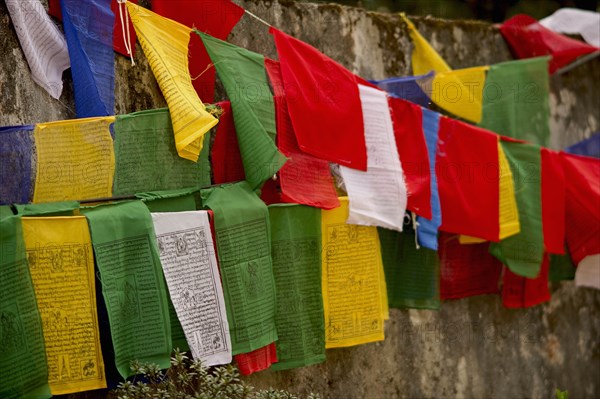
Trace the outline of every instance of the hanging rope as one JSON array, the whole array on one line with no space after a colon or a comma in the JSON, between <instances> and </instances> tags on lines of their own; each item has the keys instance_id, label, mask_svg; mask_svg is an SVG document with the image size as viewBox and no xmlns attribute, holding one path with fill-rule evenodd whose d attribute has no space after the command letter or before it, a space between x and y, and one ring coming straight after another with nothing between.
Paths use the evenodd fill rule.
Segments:
<instances>
[{"instance_id":1,"label":"hanging rope","mask_svg":"<svg viewBox=\"0 0 600 399\"><path fill-rule=\"evenodd\" d=\"M118 4L122 32L124 40L125 48L130 58L132 66L136 66L133 56L131 41L129 26L129 14L126 8L126 4L127 0L117 0ZM122 15L125 14L125 17Z\"/></svg>"}]
</instances>

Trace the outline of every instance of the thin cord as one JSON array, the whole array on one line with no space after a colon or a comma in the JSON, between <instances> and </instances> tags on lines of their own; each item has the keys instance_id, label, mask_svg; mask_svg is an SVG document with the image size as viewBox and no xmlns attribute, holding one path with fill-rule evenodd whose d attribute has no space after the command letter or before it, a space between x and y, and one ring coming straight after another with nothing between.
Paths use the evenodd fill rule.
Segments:
<instances>
[{"instance_id":1,"label":"thin cord","mask_svg":"<svg viewBox=\"0 0 600 399\"><path fill-rule=\"evenodd\" d=\"M265 25L269 27L271 27L273 26L259 17L252 13L246 9L244 9L245 13L257 20Z\"/></svg>"},{"instance_id":2,"label":"thin cord","mask_svg":"<svg viewBox=\"0 0 600 399\"><path fill-rule=\"evenodd\" d=\"M130 58L132 66L136 65L133 57L132 50L130 33L129 28L129 13L125 8L125 22L123 16L123 8L127 6L125 4L127 0L117 0L118 4L119 12L120 16L122 33L124 41L126 51Z\"/></svg>"}]
</instances>

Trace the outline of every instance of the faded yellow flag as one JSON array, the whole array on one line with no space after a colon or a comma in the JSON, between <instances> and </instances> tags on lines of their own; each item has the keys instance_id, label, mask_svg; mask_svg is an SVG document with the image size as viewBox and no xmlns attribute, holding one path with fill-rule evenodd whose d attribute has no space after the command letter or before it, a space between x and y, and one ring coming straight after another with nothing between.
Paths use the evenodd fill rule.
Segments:
<instances>
[{"instance_id":1,"label":"faded yellow flag","mask_svg":"<svg viewBox=\"0 0 600 399\"><path fill-rule=\"evenodd\" d=\"M434 78L431 90L431 97L432 101L445 110L455 115L474 123L480 123L482 116L482 108L483 90L486 77L486 73L489 69L489 66L476 67L461 69L437 73Z\"/></svg>"},{"instance_id":2,"label":"faded yellow flag","mask_svg":"<svg viewBox=\"0 0 600 399\"><path fill-rule=\"evenodd\" d=\"M322 236L323 254L322 283L324 310L326 329L326 348L351 346L371 342L384 340L384 321L388 316L387 295L378 235L376 227L371 227L347 224L348 210L348 197L342 197L338 208L322 212Z\"/></svg>"},{"instance_id":3,"label":"faded yellow flag","mask_svg":"<svg viewBox=\"0 0 600 399\"><path fill-rule=\"evenodd\" d=\"M97 117L36 124L34 135L37 152L37 172L33 199L34 203L87 199L111 196L114 171L114 154L113 143L108 126L114 121L115 117Z\"/></svg>"},{"instance_id":4,"label":"faded yellow flag","mask_svg":"<svg viewBox=\"0 0 600 399\"><path fill-rule=\"evenodd\" d=\"M172 20L163 17L128 1L127 6L140 43L167 103L171 117L175 139L176 148L180 157L197 162L203 143L203 136L218 123L217 119L207 112L201 100L194 89L188 67L188 46L192 29Z\"/></svg>"},{"instance_id":5,"label":"faded yellow flag","mask_svg":"<svg viewBox=\"0 0 600 399\"><path fill-rule=\"evenodd\" d=\"M520 233L520 225L518 209L516 201L513 175L507 158L502 146L498 141L499 175L499 221L500 229L499 236L500 240ZM485 242L485 240L479 238L461 235L459 238L459 244L473 244Z\"/></svg>"},{"instance_id":6,"label":"faded yellow flag","mask_svg":"<svg viewBox=\"0 0 600 399\"><path fill-rule=\"evenodd\" d=\"M94 263L90 236L86 218L82 216L69 217L22 217L23 231L30 271L41 317L48 365L48 382L53 395L65 394L102 388L106 387L103 361L99 339L98 322L96 306Z\"/></svg>"},{"instance_id":7,"label":"faded yellow flag","mask_svg":"<svg viewBox=\"0 0 600 399\"><path fill-rule=\"evenodd\" d=\"M433 48L421 35L412 22L408 19L404 13L401 13L400 16L407 25L411 39L413 43L412 62L413 75L424 75L432 71L437 73L450 71L451 69L448 65L442 58Z\"/></svg>"}]
</instances>

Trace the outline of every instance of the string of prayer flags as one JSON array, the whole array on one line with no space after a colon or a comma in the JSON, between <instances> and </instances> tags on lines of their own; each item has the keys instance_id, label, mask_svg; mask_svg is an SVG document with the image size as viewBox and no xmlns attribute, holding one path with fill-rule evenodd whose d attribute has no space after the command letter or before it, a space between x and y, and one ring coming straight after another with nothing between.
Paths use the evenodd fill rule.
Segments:
<instances>
[{"instance_id":1,"label":"string of prayer flags","mask_svg":"<svg viewBox=\"0 0 600 399\"><path fill-rule=\"evenodd\" d=\"M564 151L568 153L573 154L592 157L596 158L600 158L600 130L590 137L566 148Z\"/></svg>"},{"instance_id":2,"label":"string of prayer flags","mask_svg":"<svg viewBox=\"0 0 600 399\"><path fill-rule=\"evenodd\" d=\"M296 137L301 150L319 158L348 167L365 171L367 170L367 154L361 101L356 76L336 62L311 46L276 29L270 27L270 32L274 37L281 67L281 72L290 116Z\"/></svg>"},{"instance_id":3,"label":"string of prayer flags","mask_svg":"<svg viewBox=\"0 0 600 399\"><path fill-rule=\"evenodd\" d=\"M265 181L275 175L286 161L285 156L279 152L275 144L276 127L275 108L266 73L264 56L244 49L220 40L201 32L195 31L201 38L213 62L230 100L241 155L245 173L245 178L253 189L260 187Z\"/></svg>"},{"instance_id":4,"label":"string of prayer flags","mask_svg":"<svg viewBox=\"0 0 600 399\"><path fill-rule=\"evenodd\" d=\"M442 219L440 200L436 172L436 160L440 114L422 107L422 115L423 131L427 148L429 167L428 173L430 177L430 196L431 218L426 218L417 216L417 225L418 227L416 232L419 245L434 250L438 250L438 239L437 235L439 226L441 225Z\"/></svg>"},{"instance_id":5,"label":"string of prayer flags","mask_svg":"<svg viewBox=\"0 0 600 399\"><path fill-rule=\"evenodd\" d=\"M65 38L48 16L41 1L6 0L6 5L32 75L32 79L55 99L59 99L61 95L63 86L62 77L63 72L70 67L69 55Z\"/></svg>"},{"instance_id":6,"label":"string of prayer flags","mask_svg":"<svg viewBox=\"0 0 600 399\"><path fill-rule=\"evenodd\" d=\"M438 257L436 252L426 248L417 249L414 231L407 227L402 233L378 227L378 232L381 245L381 252L384 268L389 306L395 308L440 309L440 294L439 287L440 271Z\"/></svg>"},{"instance_id":7,"label":"string of prayer flags","mask_svg":"<svg viewBox=\"0 0 600 399\"><path fill-rule=\"evenodd\" d=\"M588 256L600 254L600 216L600 184L600 160L589 157L584 157L561 153L561 164L564 172L566 185L566 230L566 237L568 248L574 263L577 265Z\"/></svg>"},{"instance_id":8,"label":"string of prayer flags","mask_svg":"<svg viewBox=\"0 0 600 399\"><path fill-rule=\"evenodd\" d=\"M34 203L71 200L79 200L112 196L112 189L114 170L114 155L113 144L109 129L109 125L114 121L114 117L101 117L96 118L76 119L36 124L34 132L37 154L36 177L33 199Z\"/></svg>"},{"instance_id":9,"label":"string of prayer flags","mask_svg":"<svg viewBox=\"0 0 600 399\"><path fill-rule=\"evenodd\" d=\"M2 275L0 282L0 312L2 351L0 358L0 397L13 399L22 398L38 398L43 399L52 397L48 383L48 372L42 322L28 265L22 231L21 217L13 215L8 206L0 206L0 243L2 250L0 254L0 268Z\"/></svg>"},{"instance_id":10,"label":"string of prayer flags","mask_svg":"<svg viewBox=\"0 0 600 399\"><path fill-rule=\"evenodd\" d=\"M401 12L400 16L407 26L409 35L413 44L413 49L411 57L411 63L413 75L424 75L432 71L437 73L450 71L451 69L448 65L426 40L422 36L411 21L407 18L405 14Z\"/></svg>"},{"instance_id":11,"label":"string of prayer flags","mask_svg":"<svg viewBox=\"0 0 600 399\"><path fill-rule=\"evenodd\" d=\"M550 259L549 278L549 282L556 282L568 280L574 280L576 271L576 269L573 263L569 254L565 253L564 255L549 255Z\"/></svg>"},{"instance_id":12,"label":"string of prayer flags","mask_svg":"<svg viewBox=\"0 0 600 399\"><path fill-rule=\"evenodd\" d=\"M204 365L209 366L231 363L231 343L223 295L207 211L182 212L152 213L162 267L173 304L194 358L201 360Z\"/></svg>"},{"instance_id":13,"label":"string of prayer flags","mask_svg":"<svg viewBox=\"0 0 600 399\"><path fill-rule=\"evenodd\" d=\"M95 285L94 260L87 221L82 215L72 217L22 217L24 238L29 266L42 321L48 367L48 381L52 394L56 395L105 388L104 365L99 338L98 321L95 303Z\"/></svg>"},{"instance_id":14,"label":"string of prayer flags","mask_svg":"<svg viewBox=\"0 0 600 399\"><path fill-rule=\"evenodd\" d=\"M407 209L425 218L432 219L431 202L431 187L430 166L428 160L428 152L423 131L423 115L421 107L398 98L389 97L388 100L393 122L395 141L402 164L403 173L405 177L408 198L407 203Z\"/></svg>"},{"instance_id":15,"label":"string of prayer flags","mask_svg":"<svg viewBox=\"0 0 600 399\"><path fill-rule=\"evenodd\" d=\"M32 157L34 153L33 125L24 125L22 126L14 126L0 127L0 204L23 203L28 203L32 195L32 185L34 178L32 164Z\"/></svg>"},{"instance_id":16,"label":"string of prayer flags","mask_svg":"<svg viewBox=\"0 0 600 399\"><path fill-rule=\"evenodd\" d=\"M211 167L213 178L213 184L222 184L245 180L244 169L241 156L231 108L231 104L228 100L215 104L222 108L222 113L220 117L211 151Z\"/></svg>"},{"instance_id":17,"label":"string of prayer flags","mask_svg":"<svg viewBox=\"0 0 600 399\"><path fill-rule=\"evenodd\" d=\"M276 324L278 335L276 345L278 362L271 367L275 370L280 370L307 366L325 361L325 330L321 282L321 211L316 208L291 204L269 205L271 228L273 268L276 286L277 298Z\"/></svg>"},{"instance_id":18,"label":"string of prayer flags","mask_svg":"<svg viewBox=\"0 0 600 399\"><path fill-rule=\"evenodd\" d=\"M148 208L151 213L160 212L177 212L194 211L197 207L197 197L199 189L196 187L191 188L152 192L136 193L136 198L141 199Z\"/></svg>"},{"instance_id":19,"label":"string of prayer flags","mask_svg":"<svg viewBox=\"0 0 600 399\"><path fill-rule=\"evenodd\" d=\"M297 203L325 209L332 209L339 206L339 201L336 193L333 179L330 172L329 163L302 151L297 142L290 117L279 63L269 59L265 59L265 67L273 88L276 114L277 136L277 144L279 149L288 159L279 172L279 181L281 188L281 198L283 202Z\"/></svg>"},{"instance_id":20,"label":"string of prayer flags","mask_svg":"<svg viewBox=\"0 0 600 399\"><path fill-rule=\"evenodd\" d=\"M502 140L501 143L510 165L515 187L515 195L519 214L520 232L517 234L490 245L490 253L500 260L514 274L532 279L538 276L540 272L540 266L544 258L544 245L542 221L541 170L541 154L539 146L531 144Z\"/></svg>"},{"instance_id":21,"label":"string of prayer flags","mask_svg":"<svg viewBox=\"0 0 600 399\"><path fill-rule=\"evenodd\" d=\"M247 353L263 347L277 340L277 334L275 325L276 297L271 255L271 238L267 207L254 193L246 181L238 183L219 186L201 190L202 205L213 211L216 234L217 250L233 350L233 354Z\"/></svg>"},{"instance_id":22,"label":"string of prayer flags","mask_svg":"<svg viewBox=\"0 0 600 399\"><path fill-rule=\"evenodd\" d=\"M391 95L406 100L423 107L429 107L431 101L430 96L424 92L419 83L421 80L425 80L433 78L434 74L429 72L427 75L402 77L394 77L376 81L376 80L369 81L374 84Z\"/></svg>"},{"instance_id":23,"label":"string of prayer flags","mask_svg":"<svg viewBox=\"0 0 600 399\"><path fill-rule=\"evenodd\" d=\"M385 281L378 236L376 227L352 225L346 223L349 211L348 198L342 197L338 208L322 212L321 230L323 255L322 260L322 295L324 307L326 348L345 347L384 340L384 321L388 312L386 288L382 281Z\"/></svg>"},{"instance_id":24,"label":"string of prayer flags","mask_svg":"<svg viewBox=\"0 0 600 399\"><path fill-rule=\"evenodd\" d=\"M114 20L114 15L108 2L81 2L77 0L61 0L64 32L67 41L73 79L76 113L78 118L114 115L114 55L112 47Z\"/></svg>"},{"instance_id":25,"label":"string of prayer flags","mask_svg":"<svg viewBox=\"0 0 600 399\"><path fill-rule=\"evenodd\" d=\"M248 353L239 354L234 357L241 375L250 375L256 372L266 370L278 361L277 356L275 343L271 343L263 347Z\"/></svg>"},{"instance_id":26,"label":"string of prayer flags","mask_svg":"<svg viewBox=\"0 0 600 399\"><path fill-rule=\"evenodd\" d=\"M440 229L448 232L462 234L497 242L499 238L499 227L498 140L497 135L490 132L447 117L442 117L439 126L439 135L437 155L435 167L442 213L442 222Z\"/></svg>"},{"instance_id":27,"label":"string of prayer flags","mask_svg":"<svg viewBox=\"0 0 600 399\"><path fill-rule=\"evenodd\" d=\"M170 367L170 355L172 348L167 289L161 269L159 254L150 212L142 202L137 200L81 209L81 213L88 218L96 262L99 270L103 296L109 319L116 366L121 376L125 378L131 375L130 362L134 360L156 364L162 369Z\"/></svg>"},{"instance_id":28,"label":"string of prayer flags","mask_svg":"<svg viewBox=\"0 0 600 399\"><path fill-rule=\"evenodd\" d=\"M125 56L129 56L125 43L125 39L122 25L124 22L118 10L119 5L118 0L111 0L111 5L110 7L114 15L113 38L113 50ZM60 0L48 0L48 14L55 18L62 21L62 14ZM130 20L126 29L130 32L124 34L130 36L132 45L135 43L136 39L135 31ZM135 45L132 46L131 50L132 52L131 57L135 56ZM139 0L127 0L137 4Z\"/></svg>"},{"instance_id":29,"label":"string of prayer flags","mask_svg":"<svg viewBox=\"0 0 600 399\"><path fill-rule=\"evenodd\" d=\"M171 0L152 0L151 5L153 11L162 16L171 19L222 40L226 40L228 35L244 14L244 9L229 0L204 0L200 2L192 0L178 0L176 7ZM200 38L196 35L191 35L189 46L189 71L193 78L192 83L199 97L205 102L214 102L215 79L216 73L211 64L211 60Z\"/></svg>"},{"instance_id":30,"label":"string of prayer flags","mask_svg":"<svg viewBox=\"0 0 600 399\"><path fill-rule=\"evenodd\" d=\"M143 191L165 190L196 186L207 186L211 184L209 159L210 135L206 135L201 139L205 142L196 163L179 157L176 148L169 110L165 108L138 112L117 116L114 125L115 173L114 180L113 195L117 196L130 195Z\"/></svg>"},{"instance_id":31,"label":"string of prayer flags","mask_svg":"<svg viewBox=\"0 0 600 399\"><path fill-rule=\"evenodd\" d=\"M541 148L541 170L542 222L545 252L552 254L565 254L565 230L566 188L565 176L561 164L560 153L545 148Z\"/></svg>"},{"instance_id":32,"label":"string of prayer flags","mask_svg":"<svg viewBox=\"0 0 600 399\"><path fill-rule=\"evenodd\" d=\"M534 278L529 278L518 275L514 273L508 268L504 268L502 292L502 301L504 306L508 308L525 308L535 306L551 299L551 295L549 289L549 262L548 255L544 253L543 260L541 263L539 275Z\"/></svg>"},{"instance_id":33,"label":"string of prayer flags","mask_svg":"<svg viewBox=\"0 0 600 399\"><path fill-rule=\"evenodd\" d=\"M533 18L527 15L519 14L505 21L500 27L500 32L510 47L514 55L519 58L531 58L550 54L552 58L549 64L549 73L552 74L562 67L566 66L581 56L595 52L600 50L600 49L585 43L554 32L544 27Z\"/></svg>"},{"instance_id":34,"label":"string of prayer flags","mask_svg":"<svg viewBox=\"0 0 600 399\"><path fill-rule=\"evenodd\" d=\"M543 146L548 146L550 142L550 112L549 95L548 56L529 59L504 62L496 64L490 66L485 82L482 109L482 117L479 126L497 133Z\"/></svg>"},{"instance_id":35,"label":"string of prayer flags","mask_svg":"<svg viewBox=\"0 0 600 399\"><path fill-rule=\"evenodd\" d=\"M176 148L180 157L196 162L202 149L204 136L209 130L217 124L218 120L208 113L193 86L188 67L188 46L192 29L174 21L170 20L127 1L126 5L140 42L155 77L168 105L174 132Z\"/></svg>"},{"instance_id":36,"label":"string of prayer flags","mask_svg":"<svg viewBox=\"0 0 600 399\"><path fill-rule=\"evenodd\" d=\"M442 300L463 298L473 296L500 293L499 285L503 267L501 262L488 252L489 242L466 245L461 244L457 235L441 232L439 239L440 287L440 296Z\"/></svg>"},{"instance_id":37,"label":"string of prayer flags","mask_svg":"<svg viewBox=\"0 0 600 399\"><path fill-rule=\"evenodd\" d=\"M379 226L402 231L403 221L407 203L407 192L400 160L394 135L394 128L386 94L381 90L365 86L358 85L363 113L365 137L367 146L368 162L367 171L352 169L341 165L340 169L350 201L348 223L369 226Z\"/></svg>"}]
</instances>

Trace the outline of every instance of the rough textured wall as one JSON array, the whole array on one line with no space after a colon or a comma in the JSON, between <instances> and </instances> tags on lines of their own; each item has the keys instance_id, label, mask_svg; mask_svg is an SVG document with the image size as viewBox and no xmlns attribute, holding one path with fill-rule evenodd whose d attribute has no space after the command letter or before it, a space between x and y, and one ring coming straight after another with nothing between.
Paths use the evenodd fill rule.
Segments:
<instances>
[{"instance_id":1,"label":"rough textured wall","mask_svg":"<svg viewBox=\"0 0 600 399\"><path fill-rule=\"evenodd\" d=\"M300 393L319 392L326 398L462 397L483 398L551 398L555 388L567 389L574 398L600 396L600 292L584 288L576 289L572 283L560 283L552 286L553 299L547 304L526 310L509 310L502 307L499 296L487 296L445 302L439 312L392 309L385 341L353 348L329 350L327 363L293 371L260 373L246 379L259 387L285 388ZM291 1L253 1L239 2L245 7L273 25L315 46L363 77L376 79L409 74L411 46L407 32L396 15L382 15L336 5L297 4ZM70 76L65 77L65 90L60 102L54 100L33 82L8 16L4 2L0 2L0 125L43 122L74 117ZM565 74L551 78L552 146L557 149L576 142L600 129L600 60L596 60ZM417 27L454 69L511 60L511 55L496 28L488 24L471 21L448 21L426 18L414 18ZM126 58L117 55L116 70L116 112L121 114L165 105L138 44L137 66L132 68ZM231 42L271 57L277 57L267 26L245 15L230 37Z\"/></svg>"}]
</instances>

